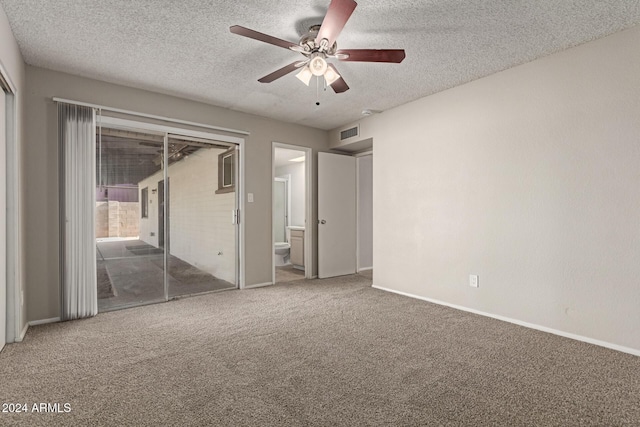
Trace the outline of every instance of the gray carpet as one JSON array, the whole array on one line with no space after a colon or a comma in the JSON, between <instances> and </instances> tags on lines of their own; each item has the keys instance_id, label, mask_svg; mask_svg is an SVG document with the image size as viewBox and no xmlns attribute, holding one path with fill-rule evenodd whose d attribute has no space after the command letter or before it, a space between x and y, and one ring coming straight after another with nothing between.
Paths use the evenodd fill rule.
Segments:
<instances>
[{"instance_id":1,"label":"gray carpet","mask_svg":"<svg viewBox=\"0 0 640 427\"><path fill-rule=\"evenodd\" d=\"M618 352L373 289L369 279L358 275L332 279L294 282L266 288L212 294L99 315L92 319L31 327L24 343L8 345L0 355L0 397L3 402L71 403L70 414L0 414L0 425L49 426L61 425L215 426L359 426L467 425L478 426L611 426L640 424L640 358Z\"/></svg>"}]
</instances>

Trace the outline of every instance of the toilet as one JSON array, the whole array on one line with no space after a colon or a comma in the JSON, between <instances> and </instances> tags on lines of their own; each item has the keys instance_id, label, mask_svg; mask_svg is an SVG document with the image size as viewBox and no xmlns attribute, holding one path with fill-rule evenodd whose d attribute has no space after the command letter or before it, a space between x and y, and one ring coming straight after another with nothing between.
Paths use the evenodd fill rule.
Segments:
<instances>
[{"instance_id":1,"label":"toilet","mask_svg":"<svg viewBox=\"0 0 640 427\"><path fill-rule=\"evenodd\" d=\"M275 266L284 266L289 264L290 244L286 242L276 242L274 247L275 259Z\"/></svg>"}]
</instances>

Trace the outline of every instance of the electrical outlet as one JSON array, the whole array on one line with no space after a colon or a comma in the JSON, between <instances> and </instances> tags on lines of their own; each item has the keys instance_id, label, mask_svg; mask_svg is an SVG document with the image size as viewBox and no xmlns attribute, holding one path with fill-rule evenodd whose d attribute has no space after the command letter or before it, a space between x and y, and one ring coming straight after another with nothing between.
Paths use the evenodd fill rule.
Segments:
<instances>
[{"instance_id":1,"label":"electrical outlet","mask_svg":"<svg viewBox=\"0 0 640 427\"><path fill-rule=\"evenodd\" d=\"M478 288L479 286L479 279L478 275L470 275L469 278L469 285L472 287Z\"/></svg>"}]
</instances>

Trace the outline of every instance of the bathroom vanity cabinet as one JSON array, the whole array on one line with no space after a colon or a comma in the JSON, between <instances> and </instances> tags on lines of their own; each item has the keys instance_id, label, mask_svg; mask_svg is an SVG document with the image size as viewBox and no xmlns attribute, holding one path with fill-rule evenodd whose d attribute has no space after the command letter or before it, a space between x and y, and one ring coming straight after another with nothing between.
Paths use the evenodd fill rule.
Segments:
<instances>
[{"instance_id":1,"label":"bathroom vanity cabinet","mask_svg":"<svg viewBox=\"0 0 640 427\"><path fill-rule=\"evenodd\" d=\"M290 229L290 261L293 266L299 268L304 269L304 230L300 230Z\"/></svg>"}]
</instances>

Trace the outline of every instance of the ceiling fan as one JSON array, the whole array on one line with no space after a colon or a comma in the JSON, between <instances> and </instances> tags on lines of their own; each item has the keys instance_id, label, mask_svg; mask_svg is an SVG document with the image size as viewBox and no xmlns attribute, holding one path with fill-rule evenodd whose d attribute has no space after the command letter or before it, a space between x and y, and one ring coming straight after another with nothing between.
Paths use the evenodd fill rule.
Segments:
<instances>
[{"instance_id":1,"label":"ceiling fan","mask_svg":"<svg viewBox=\"0 0 640 427\"><path fill-rule=\"evenodd\" d=\"M354 0L332 0L321 25L314 25L310 27L308 32L302 36L298 44L267 35L241 26L236 25L229 27L232 33L288 49L302 54L306 59L296 61L257 80L262 83L269 83L294 71L300 69L296 77L308 86L312 76L323 76L326 82L337 94L347 91L349 87L339 73L334 65L327 62L327 57L343 61L400 63L405 57L405 51L401 49L344 49L338 50L336 40L357 5Z\"/></svg>"}]
</instances>

